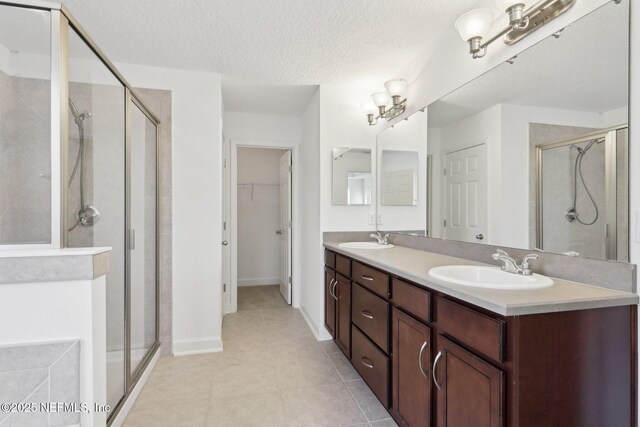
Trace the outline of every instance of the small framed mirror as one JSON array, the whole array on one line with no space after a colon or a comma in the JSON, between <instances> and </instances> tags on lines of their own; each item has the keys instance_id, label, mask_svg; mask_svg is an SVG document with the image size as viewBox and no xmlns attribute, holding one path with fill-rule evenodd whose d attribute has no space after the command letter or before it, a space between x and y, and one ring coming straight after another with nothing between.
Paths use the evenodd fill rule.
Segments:
<instances>
[{"instance_id":1,"label":"small framed mirror","mask_svg":"<svg viewBox=\"0 0 640 427\"><path fill-rule=\"evenodd\" d=\"M336 147L332 149L332 178L333 184L332 201L332 205L365 206L371 205L372 183L372 168L371 149L366 149L343 147Z\"/></svg>"}]
</instances>

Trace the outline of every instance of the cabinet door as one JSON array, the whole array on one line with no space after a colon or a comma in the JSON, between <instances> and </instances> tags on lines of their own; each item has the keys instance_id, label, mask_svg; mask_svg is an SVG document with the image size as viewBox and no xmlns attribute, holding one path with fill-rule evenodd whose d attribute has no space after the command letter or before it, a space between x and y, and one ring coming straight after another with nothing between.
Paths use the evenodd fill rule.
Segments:
<instances>
[{"instance_id":1,"label":"cabinet door","mask_svg":"<svg viewBox=\"0 0 640 427\"><path fill-rule=\"evenodd\" d=\"M440 335L437 338L437 352L435 356L433 365L435 390L437 403L436 416L438 427L501 427L504 423L503 405L504 395L504 377L503 372Z\"/></svg>"},{"instance_id":2,"label":"cabinet door","mask_svg":"<svg viewBox=\"0 0 640 427\"><path fill-rule=\"evenodd\" d=\"M335 272L325 266L325 326L328 332L335 338L336 320L336 300L334 296L335 282Z\"/></svg>"},{"instance_id":3,"label":"cabinet door","mask_svg":"<svg viewBox=\"0 0 640 427\"><path fill-rule=\"evenodd\" d=\"M422 427L431 425L431 377L430 373L431 361L431 333L430 328L395 308L392 315L393 375L392 395L393 399L392 410L402 424L412 427Z\"/></svg>"},{"instance_id":4,"label":"cabinet door","mask_svg":"<svg viewBox=\"0 0 640 427\"><path fill-rule=\"evenodd\" d=\"M335 277L338 283L335 288L335 294L337 298L336 306L337 305L335 336L337 345L350 360L351 354L350 355L351 340L351 284L350 280L339 274Z\"/></svg>"}]
</instances>

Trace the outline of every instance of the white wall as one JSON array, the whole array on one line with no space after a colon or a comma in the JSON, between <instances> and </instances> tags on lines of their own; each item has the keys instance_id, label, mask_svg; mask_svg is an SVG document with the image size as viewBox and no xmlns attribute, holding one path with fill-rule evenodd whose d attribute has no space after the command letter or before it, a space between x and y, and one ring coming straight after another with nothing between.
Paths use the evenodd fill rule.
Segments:
<instances>
[{"instance_id":1,"label":"white wall","mask_svg":"<svg viewBox=\"0 0 640 427\"><path fill-rule=\"evenodd\" d=\"M369 149L375 152L375 137L380 128L369 126L359 103L369 98L370 88L359 88L329 85L322 85L320 89L320 151L319 151L322 218L322 231L364 231L375 230L375 224L369 222L369 213L375 213L376 193L375 156L372 156L372 206L341 206L332 204L332 148L337 147L345 147Z\"/></svg>"},{"instance_id":2,"label":"white wall","mask_svg":"<svg viewBox=\"0 0 640 427\"><path fill-rule=\"evenodd\" d=\"M280 159L285 150L257 148L238 148L237 166L238 194L237 198L238 234L237 242L238 256L238 286L268 285L279 284L282 276L282 258L280 248L280 238L275 232L280 226ZM257 184L252 188L241 184Z\"/></svg>"},{"instance_id":3,"label":"white wall","mask_svg":"<svg viewBox=\"0 0 640 427\"><path fill-rule=\"evenodd\" d=\"M215 73L198 72L125 64L115 64L133 86L172 91L173 243L173 324L174 354L183 354L221 350L222 303L221 298L221 173L221 98L220 75ZM206 221L193 220L196 212L207 212Z\"/></svg>"},{"instance_id":4,"label":"white wall","mask_svg":"<svg viewBox=\"0 0 640 427\"><path fill-rule=\"evenodd\" d=\"M324 301L322 228L321 223L325 210L319 196L321 189L321 162L319 158L321 150L321 125L320 121L321 103L321 90L319 89L313 96L302 115L302 141L300 147L300 176L302 189L299 200L299 205L302 237L300 254L301 262L301 296L300 307L304 316L317 338L329 340L330 336L324 327ZM330 159L330 151L327 157Z\"/></svg>"},{"instance_id":5,"label":"white wall","mask_svg":"<svg viewBox=\"0 0 640 427\"><path fill-rule=\"evenodd\" d=\"M236 112L230 112L224 111L223 123L225 138L232 140L245 140L279 141L294 142L299 143L301 138L301 117L293 116L259 114Z\"/></svg>"}]
</instances>

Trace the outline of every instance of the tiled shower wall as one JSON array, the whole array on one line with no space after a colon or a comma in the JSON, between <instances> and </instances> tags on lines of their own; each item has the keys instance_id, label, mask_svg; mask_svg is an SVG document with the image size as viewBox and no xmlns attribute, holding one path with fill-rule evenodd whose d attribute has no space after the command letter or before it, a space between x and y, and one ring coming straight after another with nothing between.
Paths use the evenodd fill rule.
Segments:
<instances>
[{"instance_id":1,"label":"tiled shower wall","mask_svg":"<svg viewBox=\"0 0 640 427\"><path fill-rule=\"evenodd\" d=\"M51 233L50 184L50 82L46 80L32 79L10 76L0 71L0 172L0 244L41 243L49 243Z\"/></svg>"}]
</instances>

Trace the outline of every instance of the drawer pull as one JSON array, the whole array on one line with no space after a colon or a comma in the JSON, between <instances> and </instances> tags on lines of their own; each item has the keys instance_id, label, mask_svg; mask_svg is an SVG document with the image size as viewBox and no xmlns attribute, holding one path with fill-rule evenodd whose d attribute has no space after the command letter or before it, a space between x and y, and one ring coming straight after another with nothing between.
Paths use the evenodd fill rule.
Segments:
<instances>
[{"instance_id":1,"label":"drawer pull","mask_svg":"<svg viewBox=\"0 0 640 427\"><path fill-rule=\"evenodd\" d=\"M366 358L365 356L361 356L361 363L365 366L372 369L374 368L373 364L370 359Z\"/></svg>"},{"instance_id":2,"label":"drawer pull","mask_svg":"<svg viewBox=\"0 0 640 427\"><path fill-rule=\"evenodd\" d=\"M336 300L337 302L338 298L335 291L336 287L339 283L338 280L335 280L333 287L333 291L332 294L335 300Z\"/></svg>"},{"instance_id":3,"label":"drawer pull","mask_svg":"<svg viewBox=\"0 0 640 427\"><path fill-rule=\"evenodd\" d=\"M433 379L434 383L438 389L439 390L441 390L441 386L437 381L436 376L436 372L437 364L439 360L442 355L442 353L443 352L439 351L435 358L432 371Z\"/></svg>"},{"instance_id":4,"label":"drawer pull","mask_svg":"<svg viewBox=\"0 0 640 427\"><path fill-rule=\"evenodd\" d=\"M427 374L423 368L422 361L423 352L427 346L427 341L424 341L423 345L421 347L418 358L419 366L420 371L425 378L428 378L428 372Z\"/></svg>"},{"instance_id":5,"label":"drawer pull","mask_svg":"<svg viewBox=\"0 0 640 427\"><path fill-rule=\"evenodd\" d=\"M364 309L362 310L361 311L361 315L366 318L369 319L374 319L374 316L368 311Z\"/></svg>"},{"instance_id":6,"label":"drawer pull","mask_svg":"<svg viewBox=\"0 0 640 427\"><path fill-rule=\"evenodd\" d=\"M373 277L369 275L363 275L365 274L361 275L361 277L363 280L372 281L375 279Z\"/></svg>"}]
</instances>

